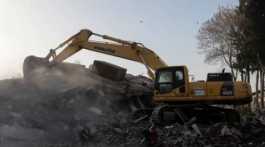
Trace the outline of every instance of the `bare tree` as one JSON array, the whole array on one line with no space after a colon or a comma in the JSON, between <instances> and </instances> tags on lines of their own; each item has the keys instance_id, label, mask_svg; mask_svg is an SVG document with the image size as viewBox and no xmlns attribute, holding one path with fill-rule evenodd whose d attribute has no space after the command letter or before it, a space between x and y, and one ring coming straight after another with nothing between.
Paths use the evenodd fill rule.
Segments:
<instances>
[{"instance_id":1,"label":"bare tree","mask_svg":"<svg viewBox=\"0 0 265 147\"><path fill-rule=\"evenodd\" d=\"M262 69L260 72L260 77L261 75L260 80L260 84L261 94L260 98L261 104L261 108L264 108L264 72Z\"/></svg>"},{"instance_id":2,"label":"bare tree","mask_svg":"<svg viewBox=\"0 0 265 147\"><path fill-rule=\"evenodd\" d=\"M240 15L234 8L227 8L221 7L217 13L209 20L204 23L200 29L197 37L199 42L199 49L201 49L201 53L205 54L205 61L208 63L212 63L221 62L226 64L231 70L233 76L236 81L237 78L239 68L235 66L238 65L238 57L240 50L237 48L245 36L243 32L241 32L242 28L244 24L244 17Z\"/></svg>"}]
</instances>

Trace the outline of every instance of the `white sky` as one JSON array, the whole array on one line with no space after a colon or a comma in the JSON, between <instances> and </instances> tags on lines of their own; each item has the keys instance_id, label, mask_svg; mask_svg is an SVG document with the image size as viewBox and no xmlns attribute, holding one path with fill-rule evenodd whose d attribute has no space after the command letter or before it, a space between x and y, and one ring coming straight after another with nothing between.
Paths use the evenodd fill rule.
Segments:
<instances>
[{"instance_id":1,"label":"white sky","mask_svg":"<svg viewBox=\"0 0 265 147\"><path fill-rule=\"evenodd\" d=\"M76 33L81 29L86 28L98 33L110 35L120 38L144 43L147 47L152 49L156 52L170 65L187 65L191 74L195 75L196 80L205 79L207 72L212 72L221 71L221 66L211 66L203 62L204 56L198 54L196 35L201 24L212 16L217 10L219 6L232 6L238 4L238 0L146 0L41 0L0 0L0 70L0 78L8 78L21 75L22 71L22 64L25 57L29 55L45 56L48 52L50 48L53 48L70 36ZM71 57L68 61L74 62L78 61L85 65L89 65L96 59L107 61L127 68L130 73L137 74L142 74L146 72L144 66L137 63L84 50Z\"/></svg>"}]
</instances>

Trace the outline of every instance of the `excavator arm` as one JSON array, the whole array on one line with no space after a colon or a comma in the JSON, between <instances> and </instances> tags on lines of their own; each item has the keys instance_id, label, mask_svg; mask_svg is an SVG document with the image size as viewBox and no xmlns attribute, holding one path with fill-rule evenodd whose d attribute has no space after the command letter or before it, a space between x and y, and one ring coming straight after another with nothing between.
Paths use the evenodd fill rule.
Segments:
<instances>
[{"instance_id":1,"label":"excavator arm","mask_svg":"<svg viewBox=\"0 0 265 147\"><path fill-rule=\"evenodd\" d=\"M68 39L61 44L59 46L52 50L50 52L46 57L46 59L50 60L50 58L52 62L62 62L66 59L83 49L87 49L88 50L113 56L137 62L144 64L147 69L149 77L150 76L153 80L154 78L154 72L159 68L168 66L166 64L156 53L140 44L141 43L132 42L115 38L110 36L97 34L92 32L89 30L81 30L81 31ZM110 40L107 42L102 42L90 40L88 39L93 35L103 38L105 40ZM63 49L57 56L56 54L56 50L60 49L58 48L63 48Z\"/></svg>"}]
</instances>

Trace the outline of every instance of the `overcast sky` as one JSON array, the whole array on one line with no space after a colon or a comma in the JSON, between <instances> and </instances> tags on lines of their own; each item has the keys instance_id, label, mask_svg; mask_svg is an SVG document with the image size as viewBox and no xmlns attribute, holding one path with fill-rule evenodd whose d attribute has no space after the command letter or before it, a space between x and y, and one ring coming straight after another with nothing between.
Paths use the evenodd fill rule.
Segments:
<instances>
[{"instance_id":1,"label":"overcast sky","mask_svg":"<svg viewBox=\"0 0 265 147\"><path fill-rule=\"evenodd\" d=\"M204 57L198 53L196 35L201 24L212 16L220 6L233 6L238 5L238 0L41 0L0 0L0 52L0 78L8 78L21 75L22 71L22 64L25 57L29 55L45 56L48 52L50 48L53 48L70 36L76 33L81 29L86 28L98 33L110 35L123 39L141 42L156 52L170 65L187 65L191 74L196 75L196 80L205 79L207 72L211 72L222 71L219 65L215 66L204 63ZM99 54L84 50L71 57L68 61L73 62L81 62L82 64L89 65L96 59L107 61L127 68L130 73L137 74L141 74L145 73L145 69L143 65L122 59Z\"/></svg>"}]
</instances>

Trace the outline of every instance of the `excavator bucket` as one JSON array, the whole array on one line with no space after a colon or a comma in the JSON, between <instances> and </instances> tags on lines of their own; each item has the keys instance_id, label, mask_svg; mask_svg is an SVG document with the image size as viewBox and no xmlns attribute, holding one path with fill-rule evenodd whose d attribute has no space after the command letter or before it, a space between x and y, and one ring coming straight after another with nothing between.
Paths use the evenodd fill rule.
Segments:
<instances>
[{"instance_id":1,"label":"excavator bucket","mask_svg":"<svg viewBox=\"0 0 265 147\"><path fill-rule=\"evenodd\" d=\"M83 79L79 79L85 77L85 66L79 64L67 63L54 63L47 60L47 59L34 56L29 56L24 60L23 67L24 81L37 88L46 89L48 90L63 89L70 85L74 85Z\"/></svg>"},{"instance_id":2,"label":"excavator bucket","mask_svg":"<svg viewBox=\"0 0 265 147\"><path fill-rule=\"evenodd\" d=\"M32 77L34 73L36 74L37 72L41 73L41 70L46 70L48 67L50 63L49 62L49 61L43 58L41 58L33 56L29 56L25 58L23 65L23 72L24 78L27 82L31 82Z\"/></svg>"}]
</instances>

